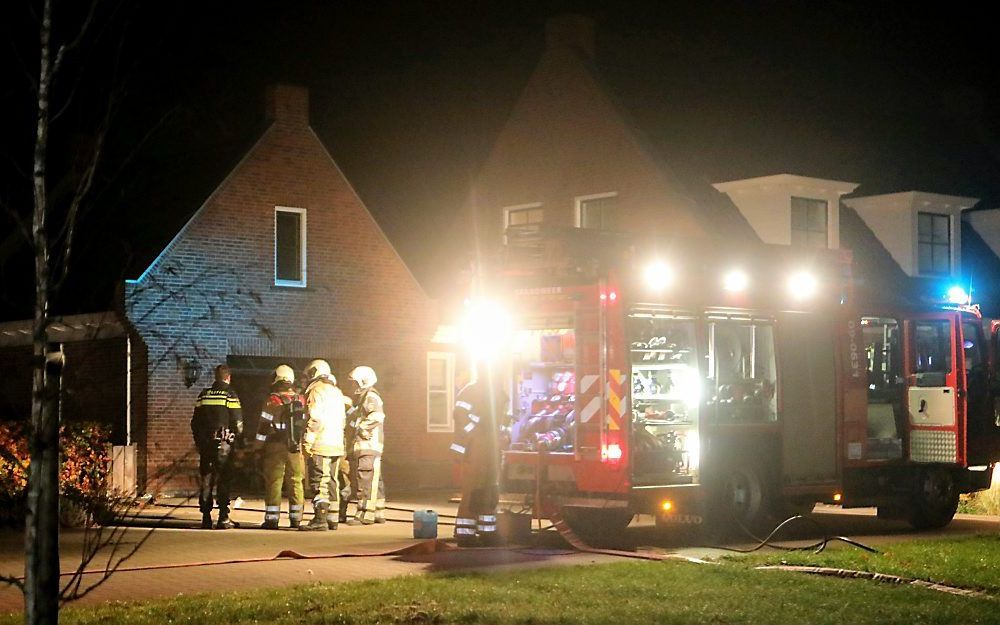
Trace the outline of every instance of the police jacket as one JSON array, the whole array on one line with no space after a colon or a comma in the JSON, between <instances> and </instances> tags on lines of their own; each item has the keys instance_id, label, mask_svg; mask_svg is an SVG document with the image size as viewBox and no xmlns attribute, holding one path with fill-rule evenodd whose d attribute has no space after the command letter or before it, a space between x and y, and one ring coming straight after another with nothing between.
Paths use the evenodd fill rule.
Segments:
<instances>
[{"instance_id":1,"label":"police jacket","mask_svg":"<svg viewBox=\"0 0 1000 625\"><path fill-rule=\"evenodd\" d=\"M472 447L479 447L482 452L499 454L498 443L499 429L505 413L507 400L506 395L500 388L496 387L490 392L489 384L485 381L476 381L466 385L457 396L453 413L456 430L455 439L450 449L461 457L466 459Z\"/></svg>"},{"instance_id":2,"label":"police jacket","mask_svg":"<svg viewBox=\"0 0 1000 625\"><path fill-rule=\"evenodd\" d=\"M353 436L353 453L358 456L369 455L381 455L384 447L384 423L385 417L382 399L376 389L370 388L363 391L358 398L357 405L350 411L351 423L349 428Z\"/></svg>"},{"instance_id":3,"label":"police jacket","mask_svg":"<svg viewBox=\"0 0 1000 625\"><path fill-rule=\"evenodd\" d=\"M305 392L308 421L302 447L306 453L321 456L333 457L345 455L345 441L346 407L351 404L351 400L345 396L332 380L326 377L319 377L311 382Z\"/></svg>"},{"instance_id":4,"label":"police jacket","mask_svg":"<svg viewBox=\"0 0 1000 625\"><path fill-rule=\"evenodd\" d=\"M229 384L217 382L210 387L203 389L197 397L191 422L191 428L195 444L200 451L216 447L223 441L242 445L243 427L242 409L239 398L231 389Z\"/></svg>"},{"instance_id":5,"label":"police jacket","mask_svg":"<svg viewBox=\"0 0 1000 625\"><path fill-rule=\"evenodd\" d=\"M287 446L290 452L299 452L304 432L305 420L304 398L288 382L280 381L272 385L271 392L262 409L255 438L257 442L279 443Z\"/></svg>"}]
</instances>

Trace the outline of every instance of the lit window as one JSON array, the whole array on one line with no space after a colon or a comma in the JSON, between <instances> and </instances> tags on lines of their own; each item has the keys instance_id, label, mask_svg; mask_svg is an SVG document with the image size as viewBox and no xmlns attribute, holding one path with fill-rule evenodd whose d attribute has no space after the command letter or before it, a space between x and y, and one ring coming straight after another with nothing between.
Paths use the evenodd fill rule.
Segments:
<instances>
[{"instance_id":1,"label":"lit window","mask_svg":"<svg viewBox=\"0 0 1000 625\"><path fill-rule=\"evenodd\" d=\"M774 422L777 418L776 371L773 328L767 323L731 321L712 323L709 329L710 382L714 388L708 402L710 409L714 409L714 417L720 422Z\"/></svg>"},{"instance_id":2,"label":"lit window","mask_svg":"<svg viewBox=\"0 0 1000 625\"><path fill-rule=\"evenodd\" d=\"M305 287L307 283L306 268L306 210L297 208L275 207L275 258L274 265L275 277L274 284L279 286Z\"/></svg>"},{"instance_id":3,"label":"lit window","mask_svg":"<svg viewBox=\"0 0 1000 625\"><path fill-rule=\"evenodd\" d=\"M429 352L427 358L427 432L452 432L454 428L453 414L454 392L454 354L443 352Z\"/></svg>"},{"instance_id":4,"label":"lit window","mask_svg":"<svg viewBox=\"0 0 1000 625\"><path fill-rule=\"evenodd\" d=\"M602 230L610 228L611 220L613 216L613 210L617 200L616 194L605 194L598 196L582 197L577 199L577 226L581 228Z\"/></svg>"},{"instance_id":5,"label":"lit window","mask_svg":"<svg viewBox=\"0 0 1000 625\"><path fill-rule=\"evenodd\" d=\"M920 212L918 216L918 269L920 274L929 275L949 275L951 271L950 255L951 245L950 219L948 215Z\"/></svg>"},{"instance_id":6,"label":"lit window","mask_svg":"<svg viewBox=\"0 0 1000 625\"><path fill-rule=\"evenodd\" d=\"M544 214L543 209L538 205L532 205L523 207L512 207L506 209L506 227L529 226L527 225L539 224L543 222Z\"/></svg>"},{"instance_id":7,"label":"lit window","mask_svg":"<svg viewBox=\"0 0 1000 625\"><path fill-rule=\"evenodd\" d=\"M827 209L828 205L826 201L806 198L791 197L791 244L797 246L826 248L828 243Z\"/></svg>"}]
</instances>

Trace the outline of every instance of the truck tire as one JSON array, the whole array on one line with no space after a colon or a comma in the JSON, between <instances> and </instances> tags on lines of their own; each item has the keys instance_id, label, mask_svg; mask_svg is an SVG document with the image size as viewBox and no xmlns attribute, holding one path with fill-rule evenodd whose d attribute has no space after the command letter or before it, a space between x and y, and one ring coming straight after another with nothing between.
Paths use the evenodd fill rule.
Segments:
<instances>
[{"instance_id":1,"label":"truck tire","mask_svg":"<svg viewBox=\"0 0 1000 625\"><path fill-rule=\"evenodd\" d=\"M711 505L711 523L713 530L722 531L737 535L746 531L757 532L765 528L768 523L771 512L767 486L761 476L760 470L749 464L738 464L727 468L719 474L719 479L713 490Z\"/></svg>"},{"instance_id":2,"label":"truck tire","mask_svg":"<svg viewBox=\"0 0 1000 625\"><path fill-rule=\"evenodd\" d=\"M952 473L944 468L933 468L922 471L918 479L918 484L912 505L908 511L907 520L914 529L935 529L943 527L949 524L957 511L959 496Z\"/></svg>"},{"instance_id":3,"label":"truck tire","mask_svg":"<svg viewBox=\"0 0 1000 625\"><path fill-rule=\"evenodd\" d=\"M620 533L630 524L634 516L634 511L630 508L599 508L566 506L561 511L563 518L573 531L582 538L599 541L618 538Z\"/></svg>"}]
</instances>

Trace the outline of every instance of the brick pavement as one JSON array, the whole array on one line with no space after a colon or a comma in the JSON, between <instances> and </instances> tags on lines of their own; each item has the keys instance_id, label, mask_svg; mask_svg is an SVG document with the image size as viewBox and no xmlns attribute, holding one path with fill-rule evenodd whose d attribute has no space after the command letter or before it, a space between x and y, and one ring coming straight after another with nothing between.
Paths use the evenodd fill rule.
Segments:
<instances>
[{"instance_id":1,"label":"brick pavement","mask_svg":"<svg viewBox=\"0 0 1000 625\"><path fill-rule=\"evenodd\" d=\"M255 558L268 559L287 549L304 555L373 554L402 548L422 542L413 539L409 512L390 511L390 518L405 521L362 527L342 527L335 532L267 531L247 528L262 521L262 512L234 511L233 518L244 525L241 529L226 531L195 530L200 517L196 509L148 509L147 513L170 511L169 526L152 531L141 528L127 528L122 545L127 549L148 534L149 538L123 568L175 567L120 571L77 604L85 606L108 601L152 599L205 592L247 590L263 587L277 587L314 582L337 582L383 578L448 570L486 568L490 570L612 561L616 558L575 553L559 550L510 550L440 551L435 553L373 557L283 560L192 566L185 565ZM23 568L20 533L0 533L0 573L20 573ZM78 563L82 532L66 531L62 541L63 571L72 570ZM454 514L454 506L441 497L389 503L401 508L431 507L442 513ZM0 612L18 611L22 608L21 594L14 588L0 589ZM441 526L439 536L450 537L451 527ZM250 501L248 507L263 507L260 501ZM102 570L102 566L92 566L91 570Z\"/></svg>"}]
</instances>

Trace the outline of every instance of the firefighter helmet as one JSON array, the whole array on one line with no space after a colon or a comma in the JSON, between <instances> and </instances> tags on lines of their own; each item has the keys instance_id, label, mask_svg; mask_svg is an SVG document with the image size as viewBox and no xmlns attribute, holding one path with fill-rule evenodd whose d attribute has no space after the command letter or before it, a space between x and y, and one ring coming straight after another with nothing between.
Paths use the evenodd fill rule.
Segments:
<instances>
[{"instance_id":1,"label":"firefighter helmet","mask_svg":"<svg viewBox=\"0 0 1000 625\"><path fill-rule=\"evenodd\" d=\"M321 359L316 359L309 363L308 367L306 369L306 377L310 380L322 377L333 379L332 371L328 362Z\"/></svg>"},{"instance_id":2,"label":"firefighter helmet","mask_svg":"<svg viewBox=\"0 0 1000 625\"><path fill-rule=\"evenodd\" d=\"M348 377L358 385L361 390L369 389L374 386L377 381L377 377L375 372L371 367L365 366L358 366L351 371Z\"/></svg>"},{"instance_id":3,"label":"firefighter helmet","mask_svg":"<svg viewBox=\"0 0 1000 625\"><path fill-rule=\"evenodd\" d=\"M295 376L294 371L290 366L283 364L277 367L274 371L274 378L272 384L281 381L283 381L293 385Z\"/></svg>"}]
</instances>

